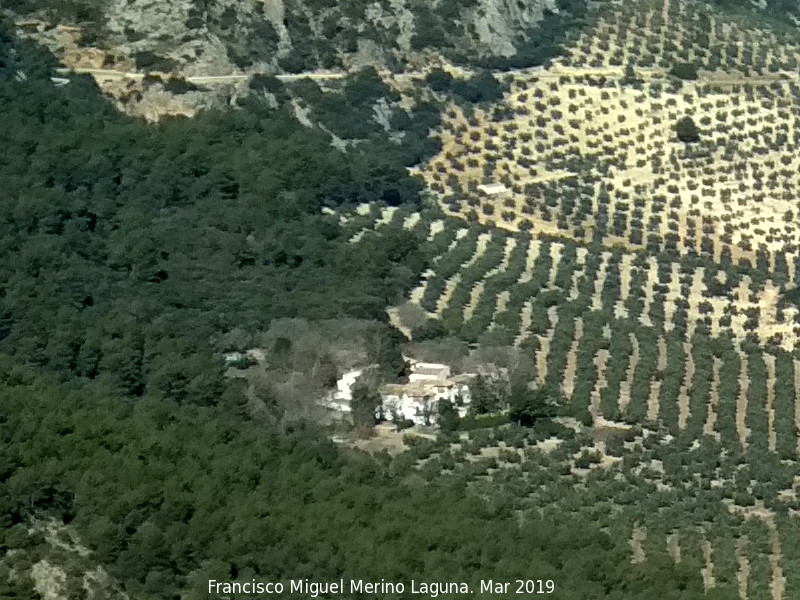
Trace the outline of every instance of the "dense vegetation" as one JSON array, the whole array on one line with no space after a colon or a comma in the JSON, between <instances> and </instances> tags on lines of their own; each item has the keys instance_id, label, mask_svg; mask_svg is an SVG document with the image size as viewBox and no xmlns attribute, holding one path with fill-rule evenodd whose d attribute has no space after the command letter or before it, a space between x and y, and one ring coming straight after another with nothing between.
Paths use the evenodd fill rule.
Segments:
<instances>
[{"instance_id":1,"label":"dense vegetation","mask_svg":"<svg viewBox=\"0 0 800 600\"><path fill-rule=\"evenodd\" d=\"M332 94L302 83L291 91L333 135L297 125L280 83L259 77L239 110L146 126L109 110L89 80L77 78L64 89L51 86L48 60L0 29L0 109L6 119L0 161L4 211L0 227L0 597L36 598L29 581L8 574L26 571L43 553L41 541L26 534L31 519L54 518L70 524L134 599L207 598L207 578L268 581L288 578L453 581L553 579L562 598L728 598L737 596L735 547L748 535L751 599L768 597L770 534L765 523L735 517L726 506L763 504L778 519L788 593L798 588L796 527L787 515L798 502L781 496L794 482L797 449L792 386L774 387L776 452L768 451L768 414L763 408L767 363L754 360L761 348L746 345L747 363L728 340L709 342L702 327L690 341L695 377L683 383L685 306L669 317L677 329L665 335L666 368L658 367L656 335L635 322L646 306L640 293L626 298L627 321L616 318L622 255L593 246L579 279L575 245L543 239L528 280L520 281L532 242L524 233L483 293L510 292L492 331L495 303L480 302L465 323L464 310L474 285L503 260L506 241L495 234L482 256L466 269L482 229L456 239L451 222L429 243L430 222L405 230L402 218L420 207L420 185L404 170L433 149L426 130L436 121L434 106L402 111L374 71L363 71ZM461 421L449 405L447 432L436 440L409 438L409 451L396 459L341 450L313 426L253 420L241 387L222 378L222 361L210 349L245 349L261 330L275 372L312 359L321 381L335 380L335 370L308 351L314 336L299 344L298 323L352 317L369 320L374 356L396 365L397 337L383 322L383 309L415 284L436 253L441 254L421 302L434 309L452 275L461 277L440 317L420 328L431 338L453 333L470 342L513 344L522 329L523 305L530 307L520 347L530 355L541 350L540 338L555 328L538 392L518 384L501 391L479 380L470 414ZM601 349L626 359L609 362L598 401L603 416L653 426L649 436L636 426L603 440L606 455L622 465L604 471L591 429L575 431L549 422L581 316L571 409L587 425L599 367L593 359ZM360 202L400 205L391 223L367 232L324 209L346 209ZM442 89L469 102L490 99L502 90L490 75L463 82L441 79ZM749 446L739 449L735 408L740 364L754 383L745 389ZM704 594L702 542L712 532L715 587ZM374 418L375 394L362 387L355 402L366 427ZM681 526L683 559L676 565L668 555L664 538ZM631 564L631 530L650 530L642 544L646 562ZM668 303L661 291L646 305L651 321L663 324ZM662 386L658 422L649 422L648 393L655 379ZM792 381L792 354L778 353L775 362L777 381ZM708 409L713 363L719 359L718 405ZM688 387L689 418L682 426L675 398ZM512 426L485 429L506 405ZM553 435L562 444L548 455L534 445ZM624 410L617 403L624 380L630 385L631 404ZM712 409L720 437L701 435ZM663 285L671 278L670 263L661 259L656 274ZM641 366L625 374L635 341ZM71 597L81 598L80 576L69 580ZM546 286L559 288L578 292L570 302ZM336 343L336 327L321 328ZM644 269L633 273L642 290Z\"/></svg>"},{"instance_id":2,"label":"dense vegetation","mask_svg":"<svg viewBox=\"0 0 800 600\"><path fill-rule=\"evenodd\" d=\"M368 67L348 77L338 89L322 89L312 81L299 81L287 88L276 79L259 76L255 78L252 86L255 90L268 91L285 103L290 94L309 108L309 119L340 139L345 146L356 147L368 156L377 145L379 156L383 156L383 169L389 168L387 175L401 181L407 180L405 173L390 168L392 164L411 166L419 163L440 149L439 139L429 136L429 132L439 124L440 116L438 107L432 103L416 97L413 108L406 109L399 107L402 97L385 83L374 68ZM414 196L387 193L382 199L389 204L407 203ZM368 168L378 169L376 165Z\"/></svg>"},{"instance_id":3,"label":"dense vegetation","mask_svg":"<svg viewBox=\"0 0 800 600\"><path fill-rule=\"evenodd\" d=\"M205 578L358 577L477 579L479 567L494 576L529 575L530 563L518 549L524 545L542 553L536 573L554 579L575 598L592 598L612 590L628 589L639 598L659 579L696 587L696 578L664 566L629 571L620 567L626 547L595 531L591 561L583 561L575 550L587 548L587 528L561 519L531 516L523 529L508 508L499 512L464 494L464 482L445 480L433 486L418 485L388 464L342 454L313 430L286 435L246 421L241 390L224 384L220 362L211 355L209 337L235 328L264 329L275 317L376 317L418 277L426 262L418 240L396 228L348 245L335 218L320 209L364 201L418 203L418 184L406 176L402 160L373 144L351 150L346 161L322 134L302 128L282 110L251 101L236 112L204 114L194 121L172 120L151 127L119 116L104 103L90 81L79 78L58 90L49 81L51 63L2 29L0 104L6 120L0 170L6 185L1 229L2 375L0 438L4 466L0 475L4 548L25 546L24 526L31 516L52 516L74 523L98 557L138 598L171 598L183 588L205 598ZM0 580L5 598L34 596L25 580L9 581L5 562ZM36 374L19 363L52 373L55 379ZM390 548L374 561L374 548ZM601 554L608 569L595 569Z\"/></svg>"},{"instance_id":4,"label":"dense vegetation","mask_svg":"<svg viewBox=\"0 0 800 600\"><path fill-rule=\"evenodd\" d=\"M344 316L385 320L382 309L415 282L427 262L419 241L396 228L349 245L335 216L322 214L322 208L371 201L391 203L418 203L420 184L406 174L404 161L419 160L419 154L402 156L395 144L365 144L349 149L347 160L329 144L328 135L302 127L283 108L271 109L254 100L235 112L205 114L194 120L170 120L153 127L121 117L101 99L91 80L78 78L66 88L53 88L48 68L23 44L14 48L9 34L2 35L0 105L6 124L0 158L0 176L4 182L4 218L0 224L0 348L24 361L56 370L66 378L106 379L125 395L141 396L150 391L201 403L211 403L222 385L208 349L209 336L238 327L256 331L278 317L335 318Z\"/></svg>"},{"instance_id":5,"label":"dense vegetation","mask_svg":"<svg viewBox=\"0 0 800 600\"><path fill-rule=\"evenodd\" d=\"M461 102L475 103L499 101L508 88L503 85L490 72L480 72L467 79L456 78L438 67L430 70L426 77L426 82L431 89L437 92L450 94Z\"/></svg>"},{"instance_id":6,"label":"dense vegetation","mask_svg":"<svg viewBox=\"0 0 800 600\"><path fill-rule=\"evenodd\" d=\"M80 389L54 384L4 360L0 367L1 441L4 459L0 480L0 512L5 514L0 549L19 540L29 515L54 516L74 523L92 549L137 599L173 598L183 589L187 598L207 598L207 579L248 581L254 577L264 581L303 577L325 581L342 577L397 581L465 581L476 588L480 579L542 578L555 580L558 597L587 600L606 597L648 599L657 588L661 598L693 600L701 594L697 565L688 560L676 567L663 556L638 566L630 565L628 540L612 538L589 523L554 509L527 511L522 524L513 502L486 502L468 493L466 476L443 476L427 482L414 475L406 464L344 454L312 430L281 435L246 422L222 408L182 406L168 400L125 401L94 385ZM0 596L29 598L21 583L8 583L0 566Z\"/></svg>"},{"instance_id":7,"label":"dense vegetation","mask_svg":"<svg viewBox=\"0 0 800 600\"><path fill-rule=\"evenodd\" d=\"M465 492L465 481L449 478L421 486L402 465L343 454L313 430L279 433L247 421L239 386L226 386L209 344L210 336L235 328L265 328L275 317L375 317L417 279L426 262L418 240L396 228L348 245L335 219L320 209L363 201L415 204L420 187L405 175L403 161L373 145L351 150L345 161L320 133L301 128L283 111L252 102L233 112L147 126L121 117L105 105L88 79L57 90L49 81L51 63L2 29L0 104L6 120L0 167L5 187L0 280L2 368L0 374L3 533L0 548L25 546L24 526L32 516L53 516L74 524L96 554L137 598L172 598L183 588L205 598L205 578L349 577L477 581L482 575L507 578L535 575L553 579L569 598L595 598L613 592L617 597L644 598L657 586L665 597L689 598L698 585L696 571L653 560L645 567L627 568L627 543L558 515L529 515L521 528L511 507L489 506ZM0 576L3 597L34 597L25 579L9 580L5 561Z\"/></svg>"}]
</instances>

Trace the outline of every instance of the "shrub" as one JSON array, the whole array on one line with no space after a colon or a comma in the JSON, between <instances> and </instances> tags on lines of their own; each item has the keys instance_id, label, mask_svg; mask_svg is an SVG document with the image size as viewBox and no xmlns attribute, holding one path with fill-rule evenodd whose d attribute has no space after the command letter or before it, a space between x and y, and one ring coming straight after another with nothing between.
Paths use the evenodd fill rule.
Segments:
<instances>
[{"instance_id":1,"label":"shrub","mask_svg":"<svg viewBox=\"0 0 800 600\"><path fill-rule=\"evenodd\" d=\"M578 468L585 469L589 468L592 464L596 464L600 462L600 458L599 454L595 451L584 450L580 455L575 461L575 467Z\"/></svg>"},{"instance_id":2,"label":"shrub","mask_svg":"<svg viewBox=\"0 0 800 600\"><path fill-rule=\"evenodd\" d=\"M417 327L412 330L412 338L416 341L428 340L441 338L447 336L447 330L443 323L440 319L428 319L425 323Z\"/></svg>"},{"instance_id":3,"label":"shrub","mask_svg":"<svg viewBox=\"0 0 800 600\"><path fill-rule=\"evenodd\" d=\"M149 51L144 51L134 54L134 61L137 69L144 70L151 70L163 72L170 72L176 69L178 65L175 61L169 58L159 56Z\"/></svg>"},{"instance_id":4,"label":"shrub","mask_svg":"<svg viewBox=\"0 0 800 600\"><path fill-rule=\"evenodd\" d=\"M460 420L459 430L468 431L479 429L494 428L508 423L508 414L500 414L480 415L468 416Z\"/></svg>"},{"instance_id":5,"label":"shrub","mask_svg":"<svg viewBox=\"0 0 800 600\"><path fill-rule=\"evenodd\" d=\"M683 80L696 80L698 76L696 64L691 63L687 63L677 63L673 65L669 73L671 75Z\"/></svg>"}]
</instances>

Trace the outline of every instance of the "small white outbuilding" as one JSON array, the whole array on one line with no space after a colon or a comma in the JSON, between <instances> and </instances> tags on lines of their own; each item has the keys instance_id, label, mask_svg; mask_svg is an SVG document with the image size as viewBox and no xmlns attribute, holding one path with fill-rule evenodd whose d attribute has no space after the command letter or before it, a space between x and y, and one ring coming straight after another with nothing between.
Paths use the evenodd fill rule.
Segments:
<instances>
[{"instance_id":1,"label":"small white outbuilding","mask_svg":"<svg viewBox=\"0 0 800 600\"><path fill-rule=\"evenodd\" d=\"M509 188L505 184L499 183L493 183L491 184L482 184L477 186L478 191L485 196L496 196L506 194L510 192Z\"/></svg>"}]
</instances>

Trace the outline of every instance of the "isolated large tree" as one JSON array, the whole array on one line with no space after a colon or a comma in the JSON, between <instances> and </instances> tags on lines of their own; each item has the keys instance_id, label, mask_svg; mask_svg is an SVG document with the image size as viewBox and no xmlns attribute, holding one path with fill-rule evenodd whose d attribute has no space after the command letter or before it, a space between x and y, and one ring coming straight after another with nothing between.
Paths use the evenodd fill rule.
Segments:
<instances>
[{"instance_id":1,"label":"isolated large tree","mask_svg":"<svg viewBox=\"0 0 800 600\"><path fill-rule=\"evenodd\" d=\"M689 116L685 116L678 121L675 126L676 133L679 140L684 143L695 143L700 141L700 133L693 119Z\"/></svg>"}]
</instances>

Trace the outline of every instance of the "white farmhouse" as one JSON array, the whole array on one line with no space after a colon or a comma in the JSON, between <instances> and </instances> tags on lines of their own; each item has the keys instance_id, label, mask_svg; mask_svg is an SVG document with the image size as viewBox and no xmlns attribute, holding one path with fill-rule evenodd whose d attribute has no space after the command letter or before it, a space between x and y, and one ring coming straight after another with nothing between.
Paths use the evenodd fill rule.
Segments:
<instances>
[{"instance_id":1,"label":"white farmhouse","mask_svg":"<svg viewBox=\"0 0 800 600\"><path fill-rule=\"evenodd\" d=\"M463 378L459 378L435 382L422 382L403 384L392 384L384 386L381 390L382 410L385 419L411 420L417 425L430 425L436 423L438 404L441 399L447 399L455 404L460 416L465 416L467 406L471 400L469 386Z\"/></svg>"},{"instance_id":2,"label":"white farmhouse","mask_svg":"<svg viewBox=\"0 0 800 600\"><path fill-rule=\"evenodd\" d=\"M452 376L450 367L444 364L420 362L405 356L410 367L409 382L405 384L386 384L381 390L383 418L392 419L410 420L419 425L429 425L436 422L438 404L440 400L447 399L455 404L461 416L466 415L466 405L470 404L471 398L468 383L472 376L468 375Z\"/></svg>"},{"instance_id":3,"label":"white farmhouse","mask_svg":"<svg viewBox=\"0 0 800 600\"><path fill-rule=\"evenodd\" d=\"M460 416L465 416L468 406L471 401L469 382L472 378L472 374L452 375L449 366L442 364L420 362L406 358L410 365L411 372L408 383L383 385L379 391L381 399L380 412L384 420L409 420L418 425L431 425L436 423L439 400L446 399L454 403ZM346 372L338 381L336 389L328 393L321 403L328 408L345 413L351 412L352 392L353 387L363 372L360 368Z\"/></svg>"}]
</instances>

